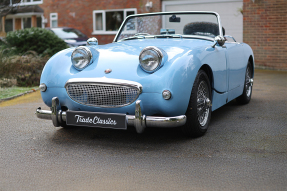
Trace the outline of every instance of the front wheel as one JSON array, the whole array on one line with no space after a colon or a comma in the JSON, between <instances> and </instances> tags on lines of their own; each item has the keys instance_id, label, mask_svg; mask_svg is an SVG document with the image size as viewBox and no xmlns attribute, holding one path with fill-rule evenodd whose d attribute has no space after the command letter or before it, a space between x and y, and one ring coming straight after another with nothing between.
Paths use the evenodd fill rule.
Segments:
<instances>
[{"instance_id":1,"label":"front wheel","mask_svg":"<svg viewBox=\"0 0 287 191\"><path fill-rule=\"evenodd\" d=\"M186 123L182 128L183 132L188 136L195 137L199 137L205 134L207 130L210 121L211 115L211 88L209 80L207 74L202 70L200 70L197 75L195 80L194 83L191 94L188 107L186 113L187 119Z\"/></svg>"}]
</instances>

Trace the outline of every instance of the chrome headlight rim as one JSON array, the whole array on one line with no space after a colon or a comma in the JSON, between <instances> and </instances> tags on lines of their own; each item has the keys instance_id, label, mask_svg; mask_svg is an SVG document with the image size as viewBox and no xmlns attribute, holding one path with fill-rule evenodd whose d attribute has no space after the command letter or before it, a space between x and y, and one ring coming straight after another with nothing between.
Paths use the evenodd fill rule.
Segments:
<instances>
[{"instance_id":1,"label":"chrome headlight rim","mask_svg":"<svg viewBox=\"0 0 287 191\"><path fill-rule=\"evenodd\" d=\"M74 67L78 70L82 70L88 66L90 64L91 64L93 56L93 55L90 49L85 46L80 46L76 48L72 53L71 57L71 61ZM76 61L74 59L75 54L80 51L81 51L82 51L82 53L84 52L87 58L83 58L86 59L87 59L85 63L86 64L83 64L79 66L78 67L76 62L75 64Z\"/></svg>"},{"instance_id":2,"label":"chrome headlight rim","mask_svg":"<svg viewBox=\"0 0 287 191\"><path fill-rule=\"evenodd\" d=\"M152 73L158 70L163 64L164 54L165 56L164 51L157 47L153 46L150 46L146 47L140 52L139 57L140 66L144 71L148 73ZM155 52L156 56L157 54L158 61L157 66L152 70L148 70L144 67L142 61L141 63L141 58L142 54L146 52L147 51L151 51Z\"/></svg>"}]
</instances>

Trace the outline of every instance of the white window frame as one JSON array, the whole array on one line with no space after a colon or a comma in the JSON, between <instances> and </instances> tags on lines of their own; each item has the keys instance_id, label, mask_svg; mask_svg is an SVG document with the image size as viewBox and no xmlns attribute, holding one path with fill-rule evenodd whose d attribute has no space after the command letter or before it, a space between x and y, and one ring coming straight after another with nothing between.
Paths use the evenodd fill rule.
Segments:
<instances>
[{"instance_id":1,"label":"white window frame","mask_svg":"<svg viewBox=\"0 0 287 191\"><path fill-rule=\"evenodd\" d=\"M58 13L50 13L50 28L52 28L52 21L56 21L55 20L57 21L57 26L55 27L58 27ZM57 17L52 17L55 16Z\"/></svg>"},{"instance_id":2,"label":"white window frame","mask_svg":"<svg viewBox=\"0 0 287 191\"><path fill-rule=\"evenodd\" d=\"M106 12L123 11L124 13L123 17L124 21L127 16L127 12L132 11L134 11L134 14L137 14L137 9L135 8L131 8L127 9L120 9L104 10L94 10L93 13L93 30L92 34L94 35L99 34L107 34L105 35L114 34L112 35L117 34L118 31L106 31ZM98 13L102 13L102 18L103 30L96 30L96 16L94 16Z\"/></svg>"},{"instance_id":3,"label":"white window frame","mask_svg":"<svg viewBox=\"0 0 287 191\"><path fill-rule=\"evenodd\" d=\"M30 16L31 17L27 16L29 17L22 17L21 20L21 29L25 29L24 26L24 19L29 18L31 19L31 24L30 22L31 26L30 28L32 28L32 17Z\"/></svg>"},{"instance_id":4,"label":"white window frame","mask_svg":"<svg viewBox=\"0 0 287 191\"><path fill-rule=\"evenodd\" d=\"M18 6L28 5L32 5L43 4L43 2L44 0L37 1L31 0L31 2L27 2L27 0L21 0L21 2L17 4L13 4L17 6L20 5Z\"/></svg>"},{"instance_id":5,"label":"white window frame","mask_svg":"<svg viewBox=\"0 0 287 191\"><path fill-rule=\"evenodd\" d=\"M95 33L99 34L100 33L105 33L106 27L105 25L106 15L104 10L100 10L96 11L93 11L93 33L91 34ZM102 29L104 30L96 30L96 14L98 13L102 13L102 26L103 24Z\"/></svg>"},{"instance_id":6,"label":"white window frame","mask_svg":"<svg viewBox=\"0 0 287 191\"><path fill-rule=\"evenodd\" d=\"M36 13L21 13L23 14L7 15L6 19L13 19L13 31L15 31L15 19L19 19L20 17L21 21L21 29L24 29L24 25L23 18L31 17L31 26L32 24L32 16L35 15L38 17L42 17L43 20L44 16L41 12L41 15L40 13L34 14ZM42 28L46 28L45 27L42 21Z\"/></svg>"}]
</instances>

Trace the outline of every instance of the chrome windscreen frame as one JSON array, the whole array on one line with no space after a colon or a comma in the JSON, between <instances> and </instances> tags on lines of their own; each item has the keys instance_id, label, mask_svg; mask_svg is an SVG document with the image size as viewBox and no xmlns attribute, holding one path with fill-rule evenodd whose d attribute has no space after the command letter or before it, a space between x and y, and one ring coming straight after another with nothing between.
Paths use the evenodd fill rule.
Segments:
<instances>
[{"instance_id":1,"label":"chrome windscreen frame","mask_svg":"<svg viewBox=\"0 0 287 191\"><path fill-rule=\"evenodd\" d=\"M142 86L140 83L132 81L127 80L115 79L103 77L104 78L76 78L70 79L66 82L65 87L66 90L67 88L67 86L71 84L84 85L91 85L118 86L133 88L137 89L138 91L138 95L130 102L126 104L123 104L119 106L109 106L101 105L97 106L90 104L84 104L86 105L96 107L108 108L112 108L123 107L131 104L135 101L136 101L139 96L142 92L143 87ZM71 97L68 92L67 92L70 98L77 102L78 103L83 104L79 102L78 102Z\"/></svg>"},{"instance_id":2,"label":"chrome windscreen frame","mask_svg":"<svg viewBox=\"0 0 287 191\"><path fill-rule=\"evenodd\" d=\"M119 36L124 29L125 24L128 20L129 18L134 17L150 16L161 15L178 14L212 14L216 16L217 18L218 25L219 29L219 36L222 36L223 38L223 33L222 28L220 16L217 12L209 11L176 11L172 12L156 12L152 13L138 14L131 15L126 17L126 18L122 24L121 25L113 41L114 42L118 42L118 40L117 40ZM183 35L181 36L192 37L190 38L194 37L200 39L201 39L201 36L189 35ZM209 39L215 40L211 38L207 39L207 38L202 36L202 39L207 40L211 40Z\"/></svg>"}]
</instances>

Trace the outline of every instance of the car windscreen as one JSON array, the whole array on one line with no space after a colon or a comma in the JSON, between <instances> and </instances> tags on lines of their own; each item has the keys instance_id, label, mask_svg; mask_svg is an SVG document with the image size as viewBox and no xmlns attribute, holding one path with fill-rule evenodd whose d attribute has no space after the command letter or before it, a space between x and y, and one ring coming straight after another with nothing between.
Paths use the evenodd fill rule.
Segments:
<instances>
[{"instance_id":1,"label":"car windscreen","mask_svg":"<svg viewBox=\"0 0 287 191\"><path fill-rule=\"evenodd\" d=\"M55 28L51 29L57 36L63 39L74 38L83 38L87 36L85 35L78 30L77 29L67 28L68 29L62 28Z\"/></svg>"},{"instance_id":2,"label":"car windscreen","mask_svg":"<svg viewBox=\"0 0 287 191\"><path fill-rule=\"evenodd\" d=\"M213 38L219 34L218 18L217 18L216 14L210 13L203 13L205 14L198 13L186 14L178 13L173 14L166 14L150 15L146 15L134 16L127 18L124 24L118 34L116 41L119 41L129 39L140 38L146 36L154 36L158 37L163 36L189 35L204 36Z\"/></svg>"}]
</instances>

